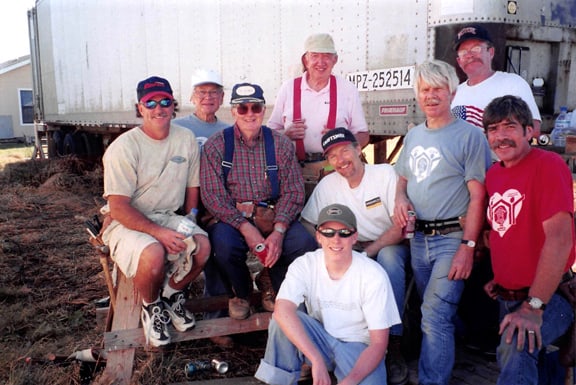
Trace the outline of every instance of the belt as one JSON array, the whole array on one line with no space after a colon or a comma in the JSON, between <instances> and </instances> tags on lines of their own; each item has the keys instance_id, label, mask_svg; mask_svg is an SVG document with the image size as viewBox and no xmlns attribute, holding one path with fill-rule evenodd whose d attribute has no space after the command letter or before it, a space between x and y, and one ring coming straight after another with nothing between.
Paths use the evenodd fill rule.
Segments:
<instances>
[{"instance_id":1,"label":"belt","mask_svg":"<svg viewBox=\"0 0 576 385\"><path fill-rule=\"evenodd\" d=\"M306 163L311 163L315 162L324 161L325 159L324 154L320 152L316 152L318 153L306 153L303 161Z\"/></svg>"},{"instance_id":2,"label":"belt","mask_svg":"<svg viewBox=\"0 0 576 385\"><path fill-rule=\"evenodd\" d=\"M513 290L505 288L497 284L494 286L494 290L499 297L506 301L523 301L528 297L529 287L521 288L522 289ZM561 283L569 281L573 276L573 271L569 270L565 273L564 273L561 279Z\"/></svg>"},{"instance_id":3,"label":"belt","mask_svg":"<svg viewBox=\"0 0 576 385\"><path fill-rule=\"evenodd\" d=\"M458 217L448 219L432 221L422 220L416 220L415 231L421 232L425 235L438 235L436 234L444 235L452 232L461 231L462 229L460 222Z\"/></svg>"},{"instance_id":4,"label":"belt","mask_svg":"<svg viewBox=\"0 0 576 385\"><path fill-rule=\"evenodd\" d=\"M495 293L501 298L506 301L521 301L525 300L528 296L529 287L524 288L516 290L507 289L497 284L494 287Z\"/></svg>"}]
</instances>

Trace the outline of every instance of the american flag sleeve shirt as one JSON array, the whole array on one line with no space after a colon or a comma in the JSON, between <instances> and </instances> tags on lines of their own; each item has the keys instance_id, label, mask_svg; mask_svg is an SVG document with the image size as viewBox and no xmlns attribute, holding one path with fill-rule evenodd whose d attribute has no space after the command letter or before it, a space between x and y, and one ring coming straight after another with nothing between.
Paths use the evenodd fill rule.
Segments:
<instances>
[{"instance_id":1,"label":"american flag sleeve shirt","mask_svg":"<svg viewBox=\"0 0 576 385\"><path fill-rule=\"evenodd\" d=\"M202 201L207 210L218 220L229 224L237 228L246 220L236 208L236 202L254 202L265 201L271 198L271 185L266 172L266 163L264 139L261 132L251 145L247 143L241 135L239 130L235 125L234 130L234 150L233 165L227 177L226 186L223 181L222 162L224 158L224 138L223 131L217 132L208 139L204 145L201 157L200 178L201 195ZM295 220L303 208L305 198L303 177L295 155L294 146L291 140L282 134L272 130L276 157L276 162L278 166L279 196L275 206L275 222L281 222L287 226Z\"/></svg>"}]
</instances>

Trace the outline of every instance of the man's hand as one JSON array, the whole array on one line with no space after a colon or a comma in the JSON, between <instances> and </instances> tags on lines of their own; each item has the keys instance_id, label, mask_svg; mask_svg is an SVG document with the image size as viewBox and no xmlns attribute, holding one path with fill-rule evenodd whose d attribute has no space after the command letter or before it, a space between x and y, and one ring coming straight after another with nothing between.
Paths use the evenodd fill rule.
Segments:
<instances>
[{"instance_id":1,"label":"man's hand","mask_svg":"<svg viewBox=\"0 0 576 385\"><path fill-rule=\"evenodd\" d=\"M174 230L164 227L160 227L154 232L153 236L163 245L166 250L168 254L172 254L176 255L185 250L186 250L187 246L184 240L186 236Z\"/></svg>"},{"instance_id":2,"label":"man's hand","mask_svg":"<svg viewBox=\"0 0 576 385\"><path fill-rule=\"evenodd\" d=\"M284 235L277 231L273 231L266 239L264 242L267 247L268 251L264 265L266 267L273 267L278 260L282 252L283 241L284 239Z\"/></svg>"},{"instance_id":3,"label":"man's hand","mask_svg":"<svg viewBox=\"0 0 576 385\"><path fill-rule=\"evenodd\" d=\"M453 280L463 280L469 278L472 270L473 262L474 248L469 247L465 245L460 245L453 258L452 261L450 270L448 274L448 279Z\"/></svg>"},{"instance_id":4,"label":"man's hand","mask_svg":"<svg viewBox=\"0 0 576 385\"><path fill-rule=\"evenodd\" d=\"M304 139L307 127L305 123L305 119L301 119L303 120L294 121L284 130L284 134L290 138L290 139L295 140Z\"/></svg>"},{"instance_id":5,"label":"man's hand","mask_svg":"<svg viewBox=\"0 0 576 385\"><path fill-rule=\"evenodd\" d=\"M542 338L540 328L543 322L542 317L543 311L531 309L527 303L523 303L515 312L510 313L505 316L500 325L499 334L504 335L506 343L512 343L514 333L517 332L517 350L519 351L523 350L526 340L528 341L528 348L530 353L533 353L535 347L542 348Z\"/></svg>"},{"instance_id":6,"label":"man's hand","mask_svg":"<svg viewBox=\"0 0 576 385\"><path fill-rule=\"evenodd\" d=\"M490 281L484 285L484 290L488 296L494 300L498 300L497 299L498 296L495 288L496 286L496 284L494 280L492 280Z\"/></svg>"}]
</instances>

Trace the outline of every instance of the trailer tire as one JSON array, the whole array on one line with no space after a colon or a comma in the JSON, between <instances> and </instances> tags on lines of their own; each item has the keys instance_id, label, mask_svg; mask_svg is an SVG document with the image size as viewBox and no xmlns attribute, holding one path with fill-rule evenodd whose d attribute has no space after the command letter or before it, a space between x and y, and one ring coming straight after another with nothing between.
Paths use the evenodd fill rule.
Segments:
<instances>
[{"instance_id":1,"label":"trailer tire","mask_svg":"<svg viewBox=\"0 0 576 385\"><path fill-rule=\"evenodd\" d=\"M77 147L74 140L73 134L69 133L65 135L63 142L63 150L62 154L65 155L69 155L76 154L76 151Z\"/></svg>"},{"instance_id":2,"label":"trailer tire","mask_svg":"<svg viewBox=\"0 0 576 385\"><path fill-rule=\"evenodd\" d=\"M53 155L57 156L56 157L64 155L64 139L61 131L54 131L52 135L52 139L54 143L53 145L55 151Z\"/></svg>"}]
</instances>

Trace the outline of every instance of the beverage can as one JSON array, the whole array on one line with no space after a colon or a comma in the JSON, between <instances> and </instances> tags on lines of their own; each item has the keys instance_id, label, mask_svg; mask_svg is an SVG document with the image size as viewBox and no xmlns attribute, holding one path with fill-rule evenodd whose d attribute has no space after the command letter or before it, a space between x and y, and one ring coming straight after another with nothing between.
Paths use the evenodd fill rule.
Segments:
<instances>
[{"instance_id":1,"label":"beverage can","mask_svg":"<svg viewBox=\"0 0 576 385\"><path fill-rule=\"evenodd\" d=\"M185 374L186 376L190 376L199 371L207 370L211 369L211 364L209 361L197 360L196 360L188 362L185 366Z\"/></svg>"},{"instance_id":2,"label":"beverage can","mask_svg":"<svg viewBox=\"0 0 576 385\"><path fill-rule=\"evenodd\" d=\"M216 359L212 359L211 363L213 368L218 372L218 373L223 374L227 373L229 366L227 362L218 360Z\"/></svg>"},{"instance_id":3,"label":"beverage can","mask_svg":"<svg viewBox=\"0 0 576 385\"><path fill-rule=\"evenodd\" d=\"M260 243L255 246L254 251L255 256L264 264L267 256L267 248L265 244L264 243Z\"/></svg>"},{"instance_id":4,"label":"beverage can","mask_svg":"<svg viewBox=\"0 0 576 385\"><path fill-rule=\"evenodd\" d=\"M410 239L414 237L415 228L416 220L416 214L414 211L410 210L407 212L408 218L407 223L404 229L403 228L404 238L406 239Z\"/></svg>"}]
</instances>

